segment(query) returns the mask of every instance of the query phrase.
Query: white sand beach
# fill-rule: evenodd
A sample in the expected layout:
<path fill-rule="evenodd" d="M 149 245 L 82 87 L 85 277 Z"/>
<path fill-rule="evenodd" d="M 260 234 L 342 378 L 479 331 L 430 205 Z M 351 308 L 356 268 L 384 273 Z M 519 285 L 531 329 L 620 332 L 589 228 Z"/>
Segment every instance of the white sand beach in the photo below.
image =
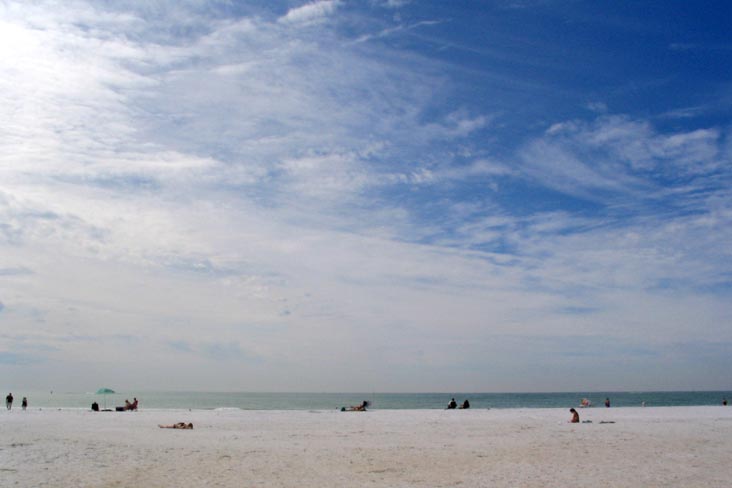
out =
<path fill-rule="evenodd" d="M 593 408 L 580 410 L 581 417 L 593 423 L 569 424 L 567 409 L 446 410 L 397 410 L 356 413 L 333 411 L 221 411 L 143 410 L 136 412 L 94 412 L 77 410 L 0 411 L 0 487 L 184 487 L 193 486 L 240 487 L 332 487 L 355 486 L 392 487 L 548 487 L 612 486 L 617 487 L 727 487 L 732 483 L 732 407 L 721 407 Z M 194 430 L 161 429 L 156 426 L 180 421 L 193 422 Z"/>

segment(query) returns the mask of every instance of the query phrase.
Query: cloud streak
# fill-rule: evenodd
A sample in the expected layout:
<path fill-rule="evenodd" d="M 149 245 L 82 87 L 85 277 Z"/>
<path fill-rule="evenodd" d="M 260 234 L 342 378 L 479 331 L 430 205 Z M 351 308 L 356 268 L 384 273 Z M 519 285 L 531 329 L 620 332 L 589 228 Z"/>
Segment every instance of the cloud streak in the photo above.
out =
<path fill-rule="evenodd" d="M 278 22 L 292 24 L 307 24 L 317 22 L 322 20 L 328 16 L 333 14 L 341 2 L 338 0 L 322 0 L 310 3 L 291 9 L 283 16 L 278 19 Z"/>

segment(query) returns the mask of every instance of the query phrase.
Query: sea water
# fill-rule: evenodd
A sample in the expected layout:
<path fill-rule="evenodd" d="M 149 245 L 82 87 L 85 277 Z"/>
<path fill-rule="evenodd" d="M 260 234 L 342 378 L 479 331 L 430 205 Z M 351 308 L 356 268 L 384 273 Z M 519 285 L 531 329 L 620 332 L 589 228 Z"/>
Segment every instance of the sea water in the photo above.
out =
<path fill-rule="evenodd" d="M 612 407 L 721 405 L 724 398 L 732 401 L 732 391 L 666 392 L 565 392 L 543 393 L 307 393 L 206 392 L 117 391 L 113 394 L 102 395 L 91 392 L 27 392 L 13 391 L 15 399 L 13 408 L 19 408 L 23 396 L 28 397 L 30 408 L 88 408 L 96 401 L 102 409 L 125 405 L 123 400 L 137 398 L 141 409 L 204 409 L 283 410 L 321 410 L 338 409 L 344 406 L 357 405 L 365 400 L 371 403 L 371 409 L 443 409 L 453 397 L 460 405 L 467 398 L 473 408 L 565 408 L 577 406 L 584 397 L 590 400 L 593 406 L 604 408 L 604 400 L 609 397 Z"/>

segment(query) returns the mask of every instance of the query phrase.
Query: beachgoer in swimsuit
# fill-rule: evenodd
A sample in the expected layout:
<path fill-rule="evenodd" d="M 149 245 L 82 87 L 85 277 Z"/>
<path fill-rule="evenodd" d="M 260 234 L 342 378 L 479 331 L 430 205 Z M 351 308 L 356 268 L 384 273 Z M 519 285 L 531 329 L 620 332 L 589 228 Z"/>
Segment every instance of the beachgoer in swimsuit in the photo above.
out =
<path fill-rule="evenodd" d="M 158 424 L 159 428 L 180 429 L 193 429 L 193 425 L 194 424 L 190 423 L 179 422 L 171 425 L 166 425 Z"/>
<path fill-rule="evenodd" d="M 452 398 L 447 407 L 447 409 L 455 409 L 457 408 L 457 404 L 454 398 Z"/>
<path fill-rule="evenodd" d="M 570 423 L 580 423 L 580 418 L 578 413 L 574 408 L 570 408 L 570 413 L 572 413 L 572 417 L 571 418 Z"/>
<path fill-rule="evenodd" d="M 346 407 L 342 407 L 341 411 L 366 411 L 367 407 L 369 406 L 369 402 L 364 400 L 361 405 L 355 406 Z"/>

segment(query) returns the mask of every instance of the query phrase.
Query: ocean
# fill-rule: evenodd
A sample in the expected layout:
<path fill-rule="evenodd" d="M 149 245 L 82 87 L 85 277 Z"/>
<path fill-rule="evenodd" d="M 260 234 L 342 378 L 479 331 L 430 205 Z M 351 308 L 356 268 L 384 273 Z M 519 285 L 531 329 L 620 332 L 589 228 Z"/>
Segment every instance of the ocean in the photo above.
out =
<path fill-rule="evenodd" d="M 123 405 L 125 399 L 139 398 L 140 409 L 183 409 L 302 410 L 320 410 L 339 409 L 343 406 L 356 405 L 365 400 L 370 401 L 372 409 L 443 409 L 453 396 L 459 405 L 467 398 L 473 408 L 483 409 L 530 408 L 565 408 L 578 406 L 583 398 L 590 400 L 593 406 L 604 408 L 604 399 L 609 398 L 613 407 L 662 406 L 688 406 L 721 405 L 724 398 L 732 401 L 732 391 L 638 392 L 566 392 L 544 393 L 265 393 L 243 392 L 172 392 L 150 391 L 118 391 L 113 394 L 102 395 L 91 392 L 34 392 L 12 391 L 15 398 L 13 408 L 19 408 L 23 395 L 28 398 L 30 408 L 88 408 L 95 401 L 103 408 L 112 408 Z"/>

